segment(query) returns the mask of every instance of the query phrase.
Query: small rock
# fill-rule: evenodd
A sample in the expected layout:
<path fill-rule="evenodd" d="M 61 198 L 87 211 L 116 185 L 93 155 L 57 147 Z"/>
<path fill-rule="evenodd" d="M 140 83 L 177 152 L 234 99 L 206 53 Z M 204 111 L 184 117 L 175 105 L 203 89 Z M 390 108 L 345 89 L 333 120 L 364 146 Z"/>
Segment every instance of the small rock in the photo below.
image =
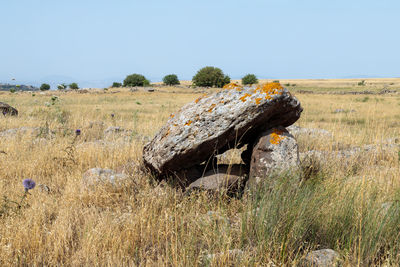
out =
<path fill-rule="evenodd" d="M 199 189 L 213 191 L 218 191 L 222 190 L 235 191 L 240 188 L 246 179 L 246 169 L 244 165 L 237 164 L 235 165 L 218 165 L 216 169 L 207 171 L 204 176 L 191 183 L 187 189 L 189 190 L 194 189 Z"/>
<path fill-rule="evenodd" d="M 0 137 L 14 137 L 17 135 L 22 135 L 27 134 L 36 135 L 36 136 L 40 134 L 41 133 L 41 129 L 38 127 L 21 127 L 19 128 L 14 128 L 5 130 L 0 132 Z"/>
<path fill-rule="evenodd" d="M 0 103 L 0 111 L 4 116 L 8 115 L 13 116 L 17 116 L 18 114 L 18 110 L 5 103 L 1 102 Z"/>
<path fill-rule="evenodd" d="M 128 176 L 122 173 L 117 173 L 113 170 L 109 169 L 96 168 L 92 168 L 85 172 L 83 175 L 82 181 L 86 188 L 94 187 L 94 186 L 102 184 L 107 184 L 116 185 L 120 182 L 125 180 L 129 177 Z"/>
<path fill-rule="evenodd" d="M 312 251 L 307 254 L 303 262 L 302 266 L 325 267 L 337 266 L 339 262 L 340 256 L 338 253 L 331 249 L 322 249 L 320 250 Z"/>
<path fill-rule="evenodd" d="M 120 133 L 128 131 L 122 128 L 123 127 L 115 126 L 109 126 L 104 132 L 105 135 L 116 133 Z"/>
<path fill-rule="evenodd" d="M 298 147 L 296 140 L 284 127 L 278 127 L 262 133 L 260 135 L 256 141 L 252 153 L 250 165 L 249 181 L 248 183 L 250 187 L 256 185 L 271 174 L 279 172 L 297 172 L 300 166 Z"/>
<path fill-rule="evenodd" d="M 286 128 L 290 133 L 296 137 L 302 135 L 306 135 L 318 137 L 318 136 L 329 137 L 333 137 L 332 133 L 324 129 L 308 128 L 304 128 L 294 125 L 292 125 Z"/>
<path fill-rule="evenodd" d="M 38 186 L 40 191 L 46 193 L 50 193 L 50 189 L 47 185 L 43 184 L 39 184 Z"/>
<path fill-rule="evenodd" d="M 337 109 L 332 112 L 334 113 L 351 113 L 356 112 L 356 111 L 352 109 L 350 110 L 341 109 Z"/>

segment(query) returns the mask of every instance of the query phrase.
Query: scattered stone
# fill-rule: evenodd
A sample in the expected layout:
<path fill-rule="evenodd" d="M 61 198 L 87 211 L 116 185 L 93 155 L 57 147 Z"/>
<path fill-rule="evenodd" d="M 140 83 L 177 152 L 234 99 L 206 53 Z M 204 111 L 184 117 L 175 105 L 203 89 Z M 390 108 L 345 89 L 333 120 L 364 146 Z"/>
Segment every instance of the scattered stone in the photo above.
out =
<path fill-rule="evenodd" d="M 278 83 L 270 83 L 263 86 L 254 87 L 240 87 L 234 84 L 229 84 L 223 91 L 207 96 L 201 97 L 183 107 L 176 114 L 172 114 L 170 119 L 154 138 L 151 142 L 144 146 L 143 154 L 144 164 L 158 177 L 167 176 L 168 173 L 190 168 L 207 160 L 212 154 L 220 154 L 233 147 L 240 147 L 252 141 L 265 129 L 269 129 L 279 126 L 287 127 L 299 119 L 302 109 L 299 101 Z"/>
<path fill-rule="evenodd" d="M 39 184 L 38 187 L 41 192 L 46 193 L 50 193 L 50 189 L 47 185 L 43 184 Z"/>
<path fill-rule="evenodd" d="M 18 110 L 5 103 L 1 102 L 0 103 L 0 111 L 4 116 L 8 115 L 13 116 L 17 116 L 18 114 Z"/>
<path fill-rule="evenodd" d="M 32 136 L 36 136 L 40 134 L 41 130 L 39 127 L 22 127 L 18 128 L 14 128 L 5 130 L 0 132 L 0 137 L 15 137 L 16 135 L 20 135 L 31 134 Z"/>
<path fill-rule="evenodd" d="M 302 161 L 307 158 L 313 158 L 318 160 L 322 162 L 333 159 L 340 160 L 346 160 L 354 157 L 358 157 L 364 155 L 367 153 L 371 154 L 373 158 L 377 158 L 383 153 L 389 154 L 394 153 L 400 149 L 400 144 L 390 143 L 392 144 L 373 144 L 365 145 L 361 147 L 352 147 L 347 149 L 330 151 L 324 151 L 312 150 L 300 153 L 300 160 Z"/>
<path fill-rule="evenodd" d="M 145 91 L 148 92 L 153 92 L 156 90 L 153 88 L 145 88 Z"/>
<path fill-rule="evenodd" d="M 294 137 L 283 127 L 278 127 L 266 131 L 260 134 L 260 136 L 256 139 L 251 158 L 249 178 L 248 185 L 251 187 L 260 183 L 263 179 L 268 178 L 268 176 L 274 173 L 288 172 L 293 173 L 299 170 L 300 164 L 298 146 Z"/>
<path fill-rule="evenodd" d="M 337 109 L 332 112 L 334 113 L 351 113 L 356 112 L 356 111 L 352 109 L 350 110 L 341 109 Z"/>
<path fill-rule="evenodd" d="M 247 180 L 247 171 L 244 165 L 236 165 L 218 165 L 216 170 L 212 169 L 204 173 L 204 175 L 200 178 L 191 183 L 186 190 L 198 189 L 211 191 L 215 192 L 225 190 L 236 192 L 239 188 L 243 187 L 244 182 Z M 190 179 L 189 177 L 185 179 Z"/>
<path fill-rule="evenodd" d="M 113 134 L 118 133 L 124 133 L 129 132 L 121 127 L 117 126 L 109 126 L 104 132 L 105 135 Z"/>
<path fill-rule="evenodd" d="M 287 127 L 287 129 L 290 133 L 296 137 L 303 135 L 307 135 L 316 137 L 320 136 L 329 137 L 333 137 L 332 133 L 324 129 L 308 128 L 304 128 L 294 125 L 290 125 L 292 126 Z"/>
<path fill-rule="evenodd" d="M 309 252 L 306 256 L 303 262 L 302 266 L 324 267 L 338 266 L 340 258 L 340 255 L 335 251 L 331 249 L 320 249 L 322 250 L 317 250 Z"/>
<path fill-rule="evenodd" d="M 83 174 L 83 180 L 82 178 L 83 183 L 86 188 L 92 188 L 98 185 L 105 184 L 109 184 L 114 186 L 128 178 L 128 176 L 122 173 L 117 173 L 113 170 L 109 169 L 96 168 L 92 168 L 87 171 Z"/>

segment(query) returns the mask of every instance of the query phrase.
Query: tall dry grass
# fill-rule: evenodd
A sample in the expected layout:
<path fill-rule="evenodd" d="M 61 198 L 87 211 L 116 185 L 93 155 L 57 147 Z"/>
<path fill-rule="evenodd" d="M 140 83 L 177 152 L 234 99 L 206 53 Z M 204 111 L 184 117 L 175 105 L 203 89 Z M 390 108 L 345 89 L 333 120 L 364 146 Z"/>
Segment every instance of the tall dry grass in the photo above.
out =
<path fill-rule="evenodd" d="M 50 193 L 37 187 L 30 192 L 20 209 L 11 208 L 0 216 L 0 265 L 125 266 L 143 265 L 148 266 L 227 266 L 293 265 L 299 263 L 308 250 L 329 247 L 341 253 L 344 265 L 399 265 L 400 176 L 398 151 L 388 151 L 380 144 L 389 142 L 389 138 L 399 137 L 400 99 L 399 95 L 367 96 L 297 95 L 305 109 L 297 125 L 312 128 L 322 128 L 332 132 L 334 137 L 298 136 L 300 151 L 314 150 L 330 152 L 375 143 L 377 150 L 345 159 L 330 159 L 321 161 L 306 182 L 290 176 L 277 177 L 253 194 L 242 198 L 229 198 L 223 194 L 214 196 L 199 192 L 188 195 L 129 167 L 129 162 L 140 162 L 142 148 L 146 138 L 151 138 L 169 117 L 184 104 L 197 98 L 198 94 L 181 91 L 152 93 L 122 91 L 114 94 L 111 90 L 107 92 L 94 91 L 87 94 L 50 92 L 33 96 L 29 93 L 1 93 L 0 100 L 16 107 L 20 113 L 19 117 L 5 117 L 0 119 L 0 131 L 23 127 L 38 127 L 33 134 L 28 131 L 0 137 L 0 172 L 0 197 L 6 196 L 0 201 L 0 208 L 10 200 L 19 200 L 23 193 L 22 180 L 28 177 L 50 188 Z M 120 186 L 99 185 L 92 190 L 85 190 L 82 184 L 82 175 L 88 168 L 98 167 L 124 170 L 131 177 Z M 109 126 L 118 126 L 130 130 L 129 135 L 105 135 L 104 130 Z M 74 142 L 73 162 L 66 150 L 74 140 L 74 129 L 81 129 L 82 133 Z M 235 258 L 228 252 L 234 248 L 244 252 Z M 355 112 L 333 113 L 336 108 Z M 52 95 L 58 95 L 58 100 L 51 101 Z M 213 259 L 207 254 L 218 254 Z"/>

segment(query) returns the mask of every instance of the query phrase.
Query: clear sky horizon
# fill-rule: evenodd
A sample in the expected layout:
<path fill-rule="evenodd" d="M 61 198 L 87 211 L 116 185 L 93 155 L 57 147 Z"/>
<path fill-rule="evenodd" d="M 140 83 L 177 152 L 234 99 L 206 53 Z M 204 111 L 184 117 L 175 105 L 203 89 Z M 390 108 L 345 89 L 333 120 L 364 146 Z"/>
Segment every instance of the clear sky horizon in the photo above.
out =
<path fill-rule="evenodd" d="M 37 85 L 45 82 L 53 84 L 76 81 L 86 87 L 106 87 L 113 81 L 122 81 L 128 74 L 141 73 L 153 82 L 161 81 L 164 75 L 174 73 L 182 80 L 190 80 L 201 67 L 208 66 L 219 67 L 232 78 L 240 78 L 248 73 L 254 73 L 260 78 L 294 79 L 299 78 L 391 77 L 400 77 L 400 37 L 398 30 L 400 23 L 400 0 L 340 0 L 332 1 L 310 0 L 246 0 L 212 0 L 192 1 L 176 0 L 164 1 L 158 0 L 140 1 L 116 0 L 112 1 L 98 0 L 14 0 L 5 0 L 0 2 L 1 21 L 0 26 L 0 83 L 25 83 Z"/>

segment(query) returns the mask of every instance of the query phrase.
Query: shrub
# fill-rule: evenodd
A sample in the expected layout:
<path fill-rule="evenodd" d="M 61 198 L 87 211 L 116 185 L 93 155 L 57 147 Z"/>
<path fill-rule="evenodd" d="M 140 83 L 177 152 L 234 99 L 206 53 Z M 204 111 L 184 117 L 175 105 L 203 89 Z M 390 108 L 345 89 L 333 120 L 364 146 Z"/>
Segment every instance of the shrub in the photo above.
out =
<path fill-rule="evenodd" d="M 280 81 L 278 80 L 274 80 L 273 83 L 280 83 Z"/>
<path fill-rule="evenodd" d="M 80 88 L 79 87 L 77 83 L 72 83 L 69 85 L 70 89 L 76 90 Z"/>
<path fill-rule="evenodd" d="M 50 89 L 50 85 L 45 83 L 44 83 L 40 86 L 40 90 L 42 91 L 46 91 Z"/>
<path fill-rule="evenodd" d="M 57 89 L 60 90 L 66 89 L 68 86 L 64 83 L 57 85 Z"/>
<path fill-rule="evenodd" d="M 221 88 L 222 87 L 230 82 L 230 77 L 224 74 L 221 69 L 215 67 L 209 66 L 208 66 L 199 70 L 195 76 L 193 77 L 192 81 L 196 86 L 211 87 L 217 87 Z"/>
<path fill-rule="evenodd" d="M 117 88 L 122 87 L 122 83 L 117 82 L 113 82 L 112 86 L 110 87 L 115 88 Z"/>
<path fill-rule="evenodd" d="M 253 74 L 249 74 L 245 75 L 242 79 L 242 84 L 244 85 L 253 84 L 257 84 L 258 82 L 258 81 L 257 77 Z"/>
<path fill-rule="evenodd" d="M 365 80 L 361 80 L 363 81 L 358 82 L 358 86 L 365 86 L 366 84 L 365 85 Z"/>
<path fill-rule="evenodd" d="M 15 93 L 16 91 L 16 89 L 15 88 L 11 88 L 9 89 L 10 93 Z"/>
<path fill-rule="evenodd" d="M 143 75 L 139 74 L 130 74 L 132 75 L 128 75 L 123 82 L 123 84 L 125 87 L 128 86 L 148 86 L 150 83 Z"/>
<path fill-rule="evenodd" d="M 173 74 L 168 74 L 170 75 L 166 75 L 163 79 L 163 83 L 166 85 L 170 85 L 168 86 L 175 85 L 179 85 L 180 83 L 178 78 L 177 75 Z"/>

